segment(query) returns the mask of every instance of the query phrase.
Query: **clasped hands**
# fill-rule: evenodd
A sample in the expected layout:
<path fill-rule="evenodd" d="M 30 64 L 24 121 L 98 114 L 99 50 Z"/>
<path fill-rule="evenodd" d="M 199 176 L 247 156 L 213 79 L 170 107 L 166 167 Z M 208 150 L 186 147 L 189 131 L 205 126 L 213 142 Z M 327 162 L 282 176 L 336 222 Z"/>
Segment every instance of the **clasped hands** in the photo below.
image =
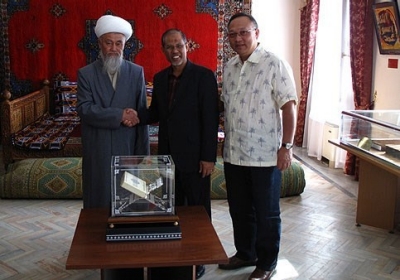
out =
<path fill-rule="evenodd" d="M 137 113 L 134 109 L 130 108 L 126 108 L 123 110 L 123 114 L 121 123 L 126 126 L 128 127 L 132 127 L 136 125 L 140 122 L 138 115 L 137 117 Z"/>

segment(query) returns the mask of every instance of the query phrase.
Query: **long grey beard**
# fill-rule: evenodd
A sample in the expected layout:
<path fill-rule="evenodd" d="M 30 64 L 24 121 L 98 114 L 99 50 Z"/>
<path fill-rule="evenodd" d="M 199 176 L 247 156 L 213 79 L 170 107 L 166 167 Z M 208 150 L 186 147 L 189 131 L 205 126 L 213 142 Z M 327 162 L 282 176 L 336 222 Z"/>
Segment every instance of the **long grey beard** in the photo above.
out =
<path fill-rule="evenodd" d="M 122 55 L 117 57 L 118 56 L 104 56 L 104 55 L 101 51 L 100 53 L 100 57 L 102 58 L 103 62 L 103 71 L 112 75 L 119 71 L 123 60 Z"/>

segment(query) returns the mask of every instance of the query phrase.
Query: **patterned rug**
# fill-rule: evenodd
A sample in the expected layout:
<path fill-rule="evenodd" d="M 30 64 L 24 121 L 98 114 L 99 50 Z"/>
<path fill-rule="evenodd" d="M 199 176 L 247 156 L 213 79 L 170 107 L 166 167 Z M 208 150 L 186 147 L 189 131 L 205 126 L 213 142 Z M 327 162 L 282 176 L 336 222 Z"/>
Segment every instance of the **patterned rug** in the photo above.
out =
<path fill-rule="evenodd" d="M 45 115 L 16 133 L 12 137 L 12 144 L 20 149 L 35 150 L 60 150 L 64 148 L 73 132 L 80 122 L 79 116 L 75 113 L 65 113 L 67 114 L 51 115 Z"/>
<path fill-rule="evenodd" d="M 201 0 L 185 1 L 175 0 L 166 2 L 159 0 L 113 1 L 109 0 L 99 1 L 94 5 L 89 1 L 27 0 L 21 1 L 0 1 L 0 92 L 9 88 L 15 98 L 37 89 L 44 77 L 52 82 L 61 81 L 77 81 L 77 69 L 97 59 L 99 50 L 97 39 L 93 31 L 97 19 L 103 14 L 111 14 L 125 18 L 131 23 L 133 30 L 132 36 L 126 43 L 123 57 L 144 67 L 146 81 L 151 81 L 155 73 L 168 65 L 163 54 L 160 50 L 160 39 L 163 32 L 170 28 L 181 28 L 187 35 L 189 50 L 188 58 L 215 71 L 218 81 L 222 81 L 223 65 L 233 54 L 226 38 L 226 26 L 230 17 L 237 12 L 251 13 L 251 0 Z"/>

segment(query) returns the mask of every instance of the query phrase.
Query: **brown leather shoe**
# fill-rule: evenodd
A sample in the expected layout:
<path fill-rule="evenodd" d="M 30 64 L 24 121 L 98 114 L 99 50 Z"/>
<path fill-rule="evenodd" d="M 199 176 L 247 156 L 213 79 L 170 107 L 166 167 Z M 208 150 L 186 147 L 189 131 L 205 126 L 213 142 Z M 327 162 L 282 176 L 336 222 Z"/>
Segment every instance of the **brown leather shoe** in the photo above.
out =
<path fill-rule="evenodd" d="M 249 280 L 267 280 L 271 279 L 271 278 L 275 272 L 275 269 L 274 269 L 270 271 L 265 271 L 261 269 L 257 268 L 252 272 L 252 273 L 248 279 Z"/>
<path fill-rule="evenodd" d="M 229 258 L 229 263 L 227 264 L 219 264 L 219 268 L 225 270 L 232 270 L 237 269 L 243 267 L 251 266 L 255 266 L 256 264 L 256 260 L 243 260 L 235 256 L 233 256 Z"/>

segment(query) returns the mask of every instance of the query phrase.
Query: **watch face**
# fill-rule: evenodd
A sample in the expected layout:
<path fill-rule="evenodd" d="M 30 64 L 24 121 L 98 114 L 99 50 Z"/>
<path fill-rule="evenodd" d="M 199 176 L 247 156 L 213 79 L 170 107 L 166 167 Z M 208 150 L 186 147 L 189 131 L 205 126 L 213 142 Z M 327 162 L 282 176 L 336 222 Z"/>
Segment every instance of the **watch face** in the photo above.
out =
<path fill-rule="evenodd" d="M 291 149 L 293 146 L 293 144 L 291 143 L 284 143 L 281 145 L 287 149 Z"/>

